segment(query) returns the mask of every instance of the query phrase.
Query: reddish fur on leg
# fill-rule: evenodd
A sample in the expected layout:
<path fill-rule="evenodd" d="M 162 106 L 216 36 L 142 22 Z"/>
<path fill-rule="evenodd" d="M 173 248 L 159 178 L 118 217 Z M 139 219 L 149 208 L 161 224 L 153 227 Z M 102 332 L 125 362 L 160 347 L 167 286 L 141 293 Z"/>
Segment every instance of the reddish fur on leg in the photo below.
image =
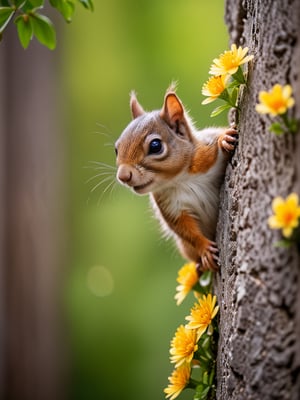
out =
<path fill-rule="evenodd" d="M 197 220 L 186 212 L 182 212 L 180 216 L 173 222 L 172 227 L 179 237 L 178 244 L 180 250 L 183 255 L 196 263 L 200 262 L 203 270 L 218 270 L 216 253 L 217 253 L 216 244 L 205 237 L 200 230 Z"/>

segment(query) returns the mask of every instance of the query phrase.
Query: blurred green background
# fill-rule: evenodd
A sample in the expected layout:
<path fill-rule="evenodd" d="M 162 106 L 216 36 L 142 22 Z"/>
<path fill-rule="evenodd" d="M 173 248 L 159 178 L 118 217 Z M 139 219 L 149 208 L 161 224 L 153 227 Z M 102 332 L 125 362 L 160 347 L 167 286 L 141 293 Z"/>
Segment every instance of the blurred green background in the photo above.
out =
<path fill-rule="evenodd" d="M 202 106 L 201 86 L 208 79 L 208 71 L 212 60 L 228 47 L 228 36 L 223 18 L 224 5 L 222 0 L 202 1 L 198 0 L 174 1 L 95 0 L 95 12 L 91 13 L 78 6 L 72 24 L 63 26 L 63 33 L 59 33 L 63 82 L 61 89 L 70 160 L 69 175 L 69 207 L 71 264 L 67 274 L 65 297 L 71 370 L 69 398 L 86 400 L 137 399 L 164 399 L 163 389 L 168 383 L 167 379 L 173 369 L 169 361 L 169 343 L 176 329 L 183 321 L 193 303 L 192 295 L 178 308 L 174 300 L 177 272 L 184 262 L 171 243 L 161 238 L 158 226 L 151 213 L 147 197 L 137 197 L 124 188 L 112 184 L 106 189 L 114 179 L 114 169 L 97 170 L 95 161 L 115 166 L 113 143 L 130 120 L 129 93 L 134 88 L 143 107 L 149 110 L 161 107 L 165 90 L 173 79 L 178 81 L 178 93 L 199 128 L 211 125 L 226 125 L 226 117 L 210 118 L 209 114 L 216 105 Z M 187 391 L 180 398 L 189 399 L 191 394 Z M 94 176 L 111 170 L 111 174 Z"/>

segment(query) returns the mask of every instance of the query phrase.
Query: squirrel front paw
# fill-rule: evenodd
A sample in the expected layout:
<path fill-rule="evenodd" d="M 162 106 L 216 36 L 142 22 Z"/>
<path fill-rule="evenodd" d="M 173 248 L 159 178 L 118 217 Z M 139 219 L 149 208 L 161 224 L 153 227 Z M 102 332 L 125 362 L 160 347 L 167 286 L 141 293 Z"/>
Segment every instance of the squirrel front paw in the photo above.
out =
<path fill-rule="evenodd" d="M 216 243 L 212 241 L 208 241 L 206 245 L 202 250 L 201 252 L 199 261 L 197 265 L 197 269 L 202 272 L 206 271 L 207 270 L 217 271 L 219 268 L 218 263 L 219 259 L 218 254 L 218 249 Z"/>
<path fill-rule="evenodd" d="M 237 139 L 238 132 L 236 129 L 232 128 L 229 128 L 223 132 L 219 137 L 218 142 L 219 140 L 219 146 L 224 150 L 228 152 L 232 151 L 234 150 Z"/>

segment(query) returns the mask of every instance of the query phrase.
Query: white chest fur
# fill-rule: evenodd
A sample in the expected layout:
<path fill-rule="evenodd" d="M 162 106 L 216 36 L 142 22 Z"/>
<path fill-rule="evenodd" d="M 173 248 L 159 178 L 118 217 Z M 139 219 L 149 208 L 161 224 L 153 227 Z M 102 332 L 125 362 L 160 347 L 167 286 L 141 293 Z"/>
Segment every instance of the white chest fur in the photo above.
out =
<path fill-rule="evenodd" d="M 159 208 L 163 208 L 165 213 L 175 218 L 184 211 L 193 216 L 199 221 L 199 226 L 203 234 L 210 239 L 214 239 L 217 220 L 218 216 L 219 200 L 219 191 L 223 176 L 226 163 L 223 154 L 219 154 L 216 164 L 205 173 L 192 174 L 185 172 L 181 174 L 162 190 L 159 194 L 159 207 L 157 204 L 153 195 L 154 194 L 150 194 L 152 205 L 161 222 L 163 229 L 167 235 L 175 235 L 169 229 L 166 222 L 163 218 Z"/>

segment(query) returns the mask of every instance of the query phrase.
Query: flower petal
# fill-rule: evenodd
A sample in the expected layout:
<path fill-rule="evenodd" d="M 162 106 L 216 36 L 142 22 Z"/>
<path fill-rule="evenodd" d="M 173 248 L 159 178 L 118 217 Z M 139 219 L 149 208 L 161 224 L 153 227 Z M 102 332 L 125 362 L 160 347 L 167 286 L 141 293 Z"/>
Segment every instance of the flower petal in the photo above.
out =
<path fill-rule="evenodd" d="M 280 211 L 280 208 L 284 205 L 284 201 L 282 197 L 276 197 L 272 202 L 272 208 L 275 214 L 279 211 Z"/>
<path fill-rule="evenodd" d="M 291 227 L 287 227 L 283 229 L 282 232 L 284 237 L 289 238 L 292 234 L 293 229 Z"/>
<path fill-rule="evenodd" d="M 270 109 L 266 106 L 263 104 L 257 104 L 256 107 L 255 106 L 257 112 L 261 114 L 268 114 L 270 111 Z"/>
<path fill-rule="evenodd" d="M 292 193 L 287 197 L 286 202 L 287 204 L 292 207 L 297 207 L 299 202 L 299 198 L 297 194 L 296 193 Z"/>
<path fill-rule="evenodd" d="M 286 99 L 287 98 L 291 97 L 292 93 L 292 89 L 291 85 L 285 85 L 282 90 L 283 95 Z"/>
<path fill-rule="evenodd" d="M 271 229 L 280 229 L 282 226 L 280 222 L 278 220 L 276 216 L 270 216 L 268 219 L 268 224 Z"/>

